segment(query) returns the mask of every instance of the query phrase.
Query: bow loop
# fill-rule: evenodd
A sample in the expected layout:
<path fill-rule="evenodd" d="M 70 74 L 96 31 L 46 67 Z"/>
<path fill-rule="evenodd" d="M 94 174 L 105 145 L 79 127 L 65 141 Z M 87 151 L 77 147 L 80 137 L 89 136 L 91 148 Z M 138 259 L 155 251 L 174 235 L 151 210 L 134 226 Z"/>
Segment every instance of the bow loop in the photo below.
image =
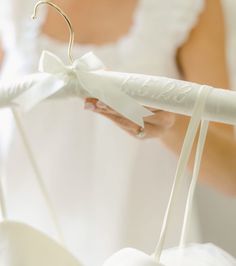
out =
<path fill-rule="evenodd" d="M 58 57 L 54 54 L 48 51 L 43 51 L 39 62 L 39 70 L 40 72 L 44 72 L 52 74 L 56 74 L 60 73 L 65 72 L 66 68 L 66 67 L 60 58 Z"/>
<path fill-rule="evenodd" d="M 74 61 L 76 62 L 73 63 L 73 67 L 78 70 L 89 71 L 93 71 L 104 70 L 105 68 L 105 66 L 102 61 L 91 52 L 89 52 L 80 58 Z"/>
<path fill-rule="evenodd" d="M 76 95 L 82 97 L 87 96 L 96 98 L 103 102 L 121 114 L 135 123 L 143 127 L 144 125 L 143 118 L 154 114 L 148 110 L 135 101 L 135 100 L 121 91 L 121 84 L 117 84 L 117 82 L 105 76 L 106 71 L 104 71 L 105 67 L 101 60 L 95 56 L 92 52 L 86 54 L 79 59 L 75 60 L 73 64 L 68 66 L 63 63 L 61 59 L 51 52 L 44 51 L 41 56 L 39 64 L 39 71 L 48 74 L 42 81 L 34 85 L 13 101 L 21 106 L 27 111 L 37 104 L 63 90 L 71 90 L 71 85 L 75 91 L 76 89 Z"/>

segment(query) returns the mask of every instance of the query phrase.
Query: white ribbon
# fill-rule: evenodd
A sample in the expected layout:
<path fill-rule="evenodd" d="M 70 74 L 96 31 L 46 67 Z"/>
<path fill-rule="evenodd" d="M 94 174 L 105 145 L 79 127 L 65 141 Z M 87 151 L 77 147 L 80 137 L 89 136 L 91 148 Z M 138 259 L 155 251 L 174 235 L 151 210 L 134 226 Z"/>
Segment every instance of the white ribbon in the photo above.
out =
<path fill-rule="evenodd" d="M 96 98 L 98 99 L 125 117 L 142 127 L 144 126 L 143 118 L 154 114 L 142 106 L 132 98 L 123 92 L 122 93 L 120 85 L 108 78 L 104 79 L 103 75 L 98 75 L 104 72 L 105 66 L 92 52 L 86 54 L 82 57 L 74 61 L 74 64 L 68 66 L 63 63 L 61 59 L 51 52 L 45 51 L 42 54 L 39 65 L 39 71 L 49 74 L 46 78 L 33 86 L 19 96 L 14 99 L 14 103 L 18 104 L 26 110 L 29 110 L 44 100 L 63 90 L 67 89 L 69 84 L 73 84 L 77 95 L 83 98 L 90 97 Z"/>

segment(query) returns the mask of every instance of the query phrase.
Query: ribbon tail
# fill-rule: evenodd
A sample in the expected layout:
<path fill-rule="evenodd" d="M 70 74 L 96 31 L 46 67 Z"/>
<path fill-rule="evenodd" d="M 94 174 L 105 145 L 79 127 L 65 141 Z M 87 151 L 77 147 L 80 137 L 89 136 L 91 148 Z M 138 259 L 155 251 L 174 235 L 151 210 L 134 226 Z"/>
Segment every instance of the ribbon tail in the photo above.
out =
<path fill-rule="evenodd" d="M 144 119 L 145 117 L 153 115 L 153 113 L 134 100 L 134 99 L 129 96 L 116 88 L 113 89 L 111 88 L 108 90 L 103 91 L 101 88 L 97 95 L 92 95 L 96 97 L 101 101 L 106 104 L 120 114 L 121 114 L 126 118 L 130 120 L 136 124 L 142 127 L 144 127 Z"/>
<path fill-rule="evenodd" d="M 41 102 L 46 99 L 55 94 L 65 86 L 65 81 L 62 80 L 57 77 L 51 75 L 45 79 L 34 85 L 29 89 L 13 100 L 13 102 L 23 108 L 24 111 L 28 111 L 32 109 L 33 107 Z"/>
<path fill-rule="evenodd" d="M 102 102 L 107 105 L 114 110 L 139 126 L 144 127 L 144 119 L 145 117 L 153 115 L 153 113 L 144 107 L 140 104 L 134 99 L 120 90 L 121 84 L 115 80 L 98 75 L 98 72 L 92 72 L 88 73 L 84 72 L 80 72 L 77 76 L 80 84 L 84 90 L 88 92 L 90 96 L 98 99 Z"/>

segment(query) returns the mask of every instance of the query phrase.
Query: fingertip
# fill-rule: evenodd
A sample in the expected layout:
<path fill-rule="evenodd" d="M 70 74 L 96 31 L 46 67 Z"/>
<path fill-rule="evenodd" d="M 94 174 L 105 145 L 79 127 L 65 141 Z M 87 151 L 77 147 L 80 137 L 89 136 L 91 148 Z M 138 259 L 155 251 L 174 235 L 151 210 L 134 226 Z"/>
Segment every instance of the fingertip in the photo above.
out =
<path fill-rule="evenodd" d="M 91 103 L 95 105 L 97 105 L 95 104 L 99 101 L 95 98 L 86 98 L 85 101 L 85 103 Z"/>
<path fill-rule="evenodd" d="M 84 108 L 85 110 L 94 111 L 96 110 L 96 105 L 89 101 L 85 102 Z"/>

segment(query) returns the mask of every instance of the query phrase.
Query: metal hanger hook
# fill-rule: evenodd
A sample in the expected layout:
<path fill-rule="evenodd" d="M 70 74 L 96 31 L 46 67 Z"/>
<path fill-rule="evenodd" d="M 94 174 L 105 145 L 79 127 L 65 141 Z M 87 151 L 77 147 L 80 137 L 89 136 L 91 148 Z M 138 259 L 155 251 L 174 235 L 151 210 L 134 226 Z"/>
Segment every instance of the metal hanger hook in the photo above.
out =
<path fill-rule="evenodd" d="M 45 4 L 46 4 L 52 7 L 63 17 L 67 24 L 69 29 L 70 35 L 68 50 L 68 57 L 71 63 L 75 62 L 74 61 L 72 55 L 72 50 L 74 43 L 74 32 L 71 21 L 70 20 L 66 14 L 62 11 L 60 7 L 59 7 L 55 4 L 49 1 L 40 1 L 35 5 L 34 10 L 32 15 L 32 19 L 36 19 L 37 18 L 37 14 L 39 6 Z"/>

